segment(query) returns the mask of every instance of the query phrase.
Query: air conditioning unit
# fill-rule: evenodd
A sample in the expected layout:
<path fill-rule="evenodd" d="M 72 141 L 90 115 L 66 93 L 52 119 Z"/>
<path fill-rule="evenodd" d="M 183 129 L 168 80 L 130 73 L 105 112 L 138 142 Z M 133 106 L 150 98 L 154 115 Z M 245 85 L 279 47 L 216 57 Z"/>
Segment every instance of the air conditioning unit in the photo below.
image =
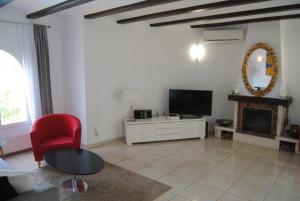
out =
<path fill-rule="evenodd" d="M 235 42 L 239 42 L 244 41 L 244 30 L 240 30 L 240 29 L 238 30 L 205 30 L 203 33 L 203 41 L 206 42 L 222 43 Z"/>

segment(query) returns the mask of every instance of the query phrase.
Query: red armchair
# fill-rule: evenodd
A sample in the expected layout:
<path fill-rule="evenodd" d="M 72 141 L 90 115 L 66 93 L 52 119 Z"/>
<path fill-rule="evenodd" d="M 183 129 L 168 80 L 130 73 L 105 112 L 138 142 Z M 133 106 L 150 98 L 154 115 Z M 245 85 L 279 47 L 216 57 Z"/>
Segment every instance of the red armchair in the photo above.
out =
<path fill-rule="evenodd" d="M 81 124 L 79 119 L 73 116 L 66 114 L 50 114 L 52 115 L 47 115 L 35 121 L 32 126 L 30 133 L 30 135 L 34 157 L 40 168 L 40 163 L 43 159 L 44 154 L 49 150 L 57 148 L 80 148 L 81 138 Z"/>

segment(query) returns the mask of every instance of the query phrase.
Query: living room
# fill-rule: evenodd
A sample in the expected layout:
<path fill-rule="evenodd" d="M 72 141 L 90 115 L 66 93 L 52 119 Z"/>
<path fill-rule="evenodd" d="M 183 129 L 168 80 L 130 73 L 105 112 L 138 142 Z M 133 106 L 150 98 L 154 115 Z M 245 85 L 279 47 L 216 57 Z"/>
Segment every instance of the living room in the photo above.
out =
<path fill-rule="evenodd" d="M 102 1 L 98 0 L 80 1 L 1 0 L 0 5 L 0 49 L 14 56 L 22 66 L 22 45 L 25 35 L 18 35 L 21 25 L 33 26 L 42 25 L 47 36 L 49 55 L 48 72 L 44 80 L 49 79 L 49 83 L 40 87 L 39 93 L 47 92 L 52 98 L 39 100 L 43 111 L 35 110 L 37 115 L 30 115 L 25 124 L 11 125 L 0 124 L 0 139 L 5 142 L 2 146 L 6 161 L 13 169 L 33 172 L 33 185 L 52 185 L 59 195 L 60 200 L 196 200 L 300 200 L 300 176 L 299 137 L 296 125 L 299 125 L 300 101 L 297 75 L 300 71 L 297 66 L 300 43 L 298 37 L 300 33 L 299 0 L 247 1 L 178 0 L 152 1 Z M 64 189 L 63 182 L 73 175 L 63 173 L 44 160 L 47 157 L 43 155 L 39 168 L 32 151 L 33 145 L 30 136 L 33 123 L 44 115 L 50 113 L 71 115 L 79 119 L 81 127 L 80 148 L 95 154 L 106 162 L 104 167 L 97 167 L 102 170 L 88 176 L 77 175 L 88 186 L 86 192 L 69 192 Z M 156 125 L 161 123 L 189 121 L 193 122 L 198 120 L 206 120 L 209 125 L 200 128 L 197 139 L 164 138 L 158 142 L 154 140 L 142 141 L 137 138 L 130 142 L 126 139 L 130 134 L 126 126 L 132 126 L 149 120 Z M 186 120 L 170 116 L 170 92 L 172 88 L 187 91 L 212 91 L 211 111 L 199 118 Z M 240 124 L 241 103 L 250 101 L 264 105 L 271 102 L 274 109 L 271 123 L 277 126 L 271 137 L 264 137 L 241 132 Z M 246 62 L 250 60 L 253 47 L 266 50 L 272 55 L 273 69 L 272 79 L 266 89 L 254 88 L 247 83 L 242 69 L 247 68 Z M 153 118 L 133 121 L 135 110 L 151 110 Z M 286 138 L 281 134 L 295 127 L 297 135 L 293 138 Z M 215 121 L 219 119 L 232 120 L 231 127 L 221 126 Z M 113 185 L 118 185 L 119 194 L 114 190 Z M 222 41 L 208 41 L 209 37 Z M 1 82 L 3 87 L 10 82 Z M 46 12 L 35 12 L 47 8 Z M 167 120 L 156 119 L 156 115 Z M 193 25 L 203 25 L 193 29 Z M 36 200 L 48 200 L 44 197 Z M 177 22 L 184 19 L 188 22 Z M 1 114 L 1 122 L 5 122 Z M 166 22 L 171 24 L 156 24 Z M 9 77 L 3 74 L 1 78 Z M 207 133 L 208 138 L 203 139 Z M 225 135 L 229 135 L 229 141 Z"/>

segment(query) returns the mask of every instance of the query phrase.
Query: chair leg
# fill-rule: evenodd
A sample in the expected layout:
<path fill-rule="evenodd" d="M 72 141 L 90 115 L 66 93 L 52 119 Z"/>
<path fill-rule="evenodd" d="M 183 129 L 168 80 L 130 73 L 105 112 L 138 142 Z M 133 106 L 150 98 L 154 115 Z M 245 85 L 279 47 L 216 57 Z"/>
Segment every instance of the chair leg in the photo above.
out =
<path fill-rule="evenodd" d="M 0 154 L 3 159 L 5 159 L 4 152 L 2 147 L 0 147 Z"/>
<path fill-rule="evenodd" d="M 38 161 L 38 167 L 41 168 L 41 161 Z"/>

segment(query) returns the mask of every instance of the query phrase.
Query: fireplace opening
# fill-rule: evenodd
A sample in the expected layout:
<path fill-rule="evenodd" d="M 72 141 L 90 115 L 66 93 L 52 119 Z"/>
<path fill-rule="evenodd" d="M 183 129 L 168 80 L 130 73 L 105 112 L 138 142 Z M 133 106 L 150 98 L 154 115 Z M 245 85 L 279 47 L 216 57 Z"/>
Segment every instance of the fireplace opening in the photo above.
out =
<path fill-rule="evenodd" d="M 247 107 L 243 108 L 243 119 L 242 130 L 245 131 L 261 134 L 265 135 L 269 135 L 269 137 L 273 137 L 272 134 L 272 110 L 259 109 L 251 108 L 245 108 Z"/>

